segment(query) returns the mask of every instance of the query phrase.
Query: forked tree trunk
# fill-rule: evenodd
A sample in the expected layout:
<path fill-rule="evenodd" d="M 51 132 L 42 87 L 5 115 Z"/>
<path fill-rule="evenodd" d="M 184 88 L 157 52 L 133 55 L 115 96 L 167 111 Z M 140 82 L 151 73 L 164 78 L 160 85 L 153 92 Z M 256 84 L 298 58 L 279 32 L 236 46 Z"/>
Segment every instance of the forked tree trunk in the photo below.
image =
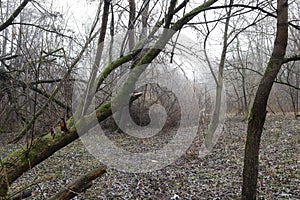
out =
<path fill-rule="evenodd" d="M 283 62 L 287 44 L 288 34 L 288 0 L 277 0 L 278 15 L 277 20 L 277 31 L 274 46 L 274 48 L 263 77 L 260 82 L 249 118 L 245 151 L 244 164 L 243 175 L 242 198 L 244 200 L 252 200 L 256 199 L 258 170 L 259 154 L 259 149 L 261 137 L 262 132 L 265 121 L 267 110 L 266 112 L 267 103 L 272 86 L 277 75 L 280 69 Z"/>
<path fill-rule="evenodd" d="M 200 150 L 199 155 L 201 157 L 206 155 L 206 153 L 211 151 L 213 147 L 216 143 L 218 137 L 219 137 L 216 133 L 216 131 L 220 122 L 221 118 L 220 118 L 222 111 L 222 102 L 224 97 L 222 96 L 223 92 L 223 74 L 228 46 L 228 40 L 229 35 L 228 30 L 230 25 L 231 7 L 229 7 L 229 8 L 226 15 L 227 16 L 225 24 L 225 27 L 223 41 L 223 46 L 218 70 L 218 74 L 215 79 L 216 83 L 216 91 L 215 104 L 213 112 L 211 121 L 208 128 L 207 132 L 205 136 L 205 149 L 203 149 L 204 145 Z M 229 6 L 233 4 L 234 0 L 230 0 Z"/>

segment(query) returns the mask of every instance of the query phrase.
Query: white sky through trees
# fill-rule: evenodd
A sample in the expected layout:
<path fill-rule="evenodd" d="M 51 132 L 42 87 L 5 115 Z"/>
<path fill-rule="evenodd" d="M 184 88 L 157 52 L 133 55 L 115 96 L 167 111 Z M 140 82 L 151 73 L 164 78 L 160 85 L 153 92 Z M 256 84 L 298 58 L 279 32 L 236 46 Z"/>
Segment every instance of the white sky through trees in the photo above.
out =
<path fill-rule="evenodd" d="M 96 14 L 99 3 L 98 1 L 75 0 L 53 0 L 52 2 L 53 10 L 62 13 L 64 17 L 68 22 L 68 28 L 69 28 L 83 36 L 84 36 L 89 29 L 93 21 Z M 197 36 L 195 31 L 189 28 L 185 28 L 180 32 L 195 41 L 197 40 Z M 212 55 L 219 57 L 220 49 L 221 44 L 217 41 L 222 41 L 221 37 L 220 39 L 215 39 L 215 44 L 210 44 L 216 46 L 213 48 Z M 217 38 L 221 34 L 217 33 L 212 37 Z M 212 13 L 208 13 L 208 15 L 215 15 Z M 193 5 L 197 4 L 192 2 L 191 4 Z"/>
<path fill-rule="evenodd" d="M 64 17 L 68 22 L 68 28 L 70 28 L 77 33 L 78 33 L 84 36 L 85 32 L 89 30 L 90 26 L 92 23 L 96 14 L 99 2 L 97 1 L 92 2 L 84 0 L 52 0 L 53 10 L 60 12 L 64 15 Z"/>

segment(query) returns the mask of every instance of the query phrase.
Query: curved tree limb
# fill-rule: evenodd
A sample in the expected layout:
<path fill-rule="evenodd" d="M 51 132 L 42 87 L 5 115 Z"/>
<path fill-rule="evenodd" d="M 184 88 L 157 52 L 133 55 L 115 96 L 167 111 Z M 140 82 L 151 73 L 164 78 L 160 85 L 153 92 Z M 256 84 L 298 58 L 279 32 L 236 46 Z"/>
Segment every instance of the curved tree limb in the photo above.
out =
<path fill-rule="evenodd" d="M 24 0 L 20 5 L 11 15 L 5 22 L 0 25 L 0 32 L 7 28 L 7 27 L 11 25 L 11 24 L 14 20 L 21 12 L 29 2 L 30 1 L 32 0 Z"/>
<path fill-rule="evenodd" d="M 39 29 L 46 32 L 53 33 L 58 35 L 69 39 L 74 40 L 74 38 L 72 36 L 63 34 L 56 30 L 55 29 L 53 30 L 45 28 L 43 26 L 31 23 L 19 22 L 12 22 L 11 25 L 18 25 L 31 26 Z"/>

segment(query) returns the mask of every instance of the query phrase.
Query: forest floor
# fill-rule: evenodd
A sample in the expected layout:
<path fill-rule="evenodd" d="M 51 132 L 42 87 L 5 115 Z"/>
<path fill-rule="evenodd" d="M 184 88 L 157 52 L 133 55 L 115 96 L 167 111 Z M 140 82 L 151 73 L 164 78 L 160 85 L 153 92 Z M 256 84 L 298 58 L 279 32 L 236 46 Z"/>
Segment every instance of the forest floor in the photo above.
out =
<path fill-rule="evenodd" d="M 84 193 L 73 199 L 216 199 L 239 199 L 241 191 L 242 179 L 242 172 L 246 130 L 247 123 L 238 117 L 228 117 L 223 133 L 213 151 L 204 158 L 199 158 L 198 153 L 202 140 L 197 137 L 186 153 L 175 162 L 160 170 L 144 173 L 125 173 L 112 169 L 108 169 L 106 174 L 95 180 L 93 186 Z M 300 199 L 300 119 L 296 120 L 292 116 L 268 115 L 261 143 L 258 188 L 258 199 Z M 97 161 L 84 147 L 81 140 L 77 140 L 53 155 L 48 159 L 20 177 L 12 186 L 14 192 L 21 188 L 28 187 L 34 191 L 34 195 L 29 199 L 46 199 L 54 194 L 77 177 L 100 165 Z M 133 148 L 130 140 L 121 134 L 110 135 L 126 146 Z M 158 142 L 155 139 L 148 142 Z M 143 146 L 150 145 L 143 142 Z"/>

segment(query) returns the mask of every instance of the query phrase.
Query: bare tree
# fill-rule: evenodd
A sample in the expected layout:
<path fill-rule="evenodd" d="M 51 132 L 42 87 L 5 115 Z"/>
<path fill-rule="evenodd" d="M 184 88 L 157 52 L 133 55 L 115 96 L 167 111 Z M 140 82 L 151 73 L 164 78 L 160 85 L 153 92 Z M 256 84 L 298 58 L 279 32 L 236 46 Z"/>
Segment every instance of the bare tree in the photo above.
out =
<path fill-rule="evenodd" d="M 243 176 L 242 199 L 249 200 L 256 199 L 257 181 L 258 172 L 259 150 L 261 136 L 267 112 L 266 109 L 269 96 L 272 86 L 284 60 L 286 49 L 288 37 L 288 1 L 284 0 L 277 0 L 277 8 L 278 12 L 277 23 L 277 32 L 272 55 L 267 66 L 263 77 L 260 82 L 254 101 L 249 118 L 248 126 L 247 131 L 247 137 L 245 149 Z"/>
<path fill-rule="evenodd" d="M 114 114 L 112 108 L 113 103 L 121 108 L 127 104 L 133 105 L 130 110 L 142 108 L 140 112 L 147 115 L 147 108 L 142 106 L 155 102 L 164 105 L 167 111 L 169 123 L 174 123 L 180 113 L 175 96 L 168 90 L 155 85 L 147 85 L 139 90 L 145 93 L 131 93 L 139 77 L 153 62 L 166 63 L 170 60 L 179 70 L 182 66 L 176 62 L 175 48 L 182 52 L 186 50 L 177 44 L 176 36 L 183 28 L 192 27 L 200 34 L 201 30 L 205 51 L 209 46 L 208 40 L 213 29 L 223 29 L 221 54 L 215 70 L 208 50 L 205 57 L 216 86 L 215 107 L 206 139 L 205 147 L 211 150 L 215 131 L 220 120 L 218 114 L 223 110 L 221 106 L 224 76 L 231 82 L 230 98 L 236 100 L 237 107 L 246 112 L 251 105 L 252 97 L 258 85 L 258 77 L 262 77 L 250 115 L 245 156 L 243 198 L 255 199 L 256 181 L 258 170 L 258 154 L 260 138 L 266 114 L 267 101 L 273 82 L 281 82 L 285 86 L 294 88 L 289 91 L 295 108 L 298 104 L 299 72 L 295 61 L 299 61 L 299 54 L 284 59 L 287 27 L 285 0 L 278 0 L 278 16 L 270 1 L 261 1 L 250 5 L 230 0 L 224 5 L 212 6 L 219 0 L 208 0 L 198 5 L 187 0 L 152 1 L 146 0 L 140 1 L 130 0 L 123 2 L 106 0 L 99 3 L 99 8 L 90 29 L 83 40 L 67 27 L 66 20 L 60 13 L 48 11 L 39 1 L 24 1 L 20 6 L 14 2 L 16 8 L 7 7 L 7 14 L 2 14 L 1 36 L 0 73 L 0 119 L 17 119 L 16 131 L 11 134 L 15 141 L 23 145 L 11 153 L 1 152 L 0 171 L 0 198 L 6 199 L 10 185 L 23 174 L 48 158 L 62 148 L 79 138 L 78 132 L 86 133 L 96 123 L 103 122 Z M 93 180 L 105 173 L 105 167 L 101 166 L 92 170 L 59 191 L 52 199 L 71 198 L 91 186 Z M 88 82 L 87 87 L 82 88 L 84 98 L 79 99 L 81 106 L 73 113 L 69 112 L 71 105 L 72 87 L 74 81 L 84 83 Z M 271 54 L 271 34 L 266 36 L 269 31 L 265 22 L 271 18 L 278 19 L 278 27 L 274 51 L 265 69 L 267 55 Z M 199 93 L 203 94 L 203 98 L 199 99 L 202 107 L 210 108 L 208 90 L 198 85 Z M 128 78 L 122 88 L 115 94 L 111 91 L 125 72 L 128 72 Z M 80 67 L 91 69 L 92 73 L 87 79 L 73 78 L 78 74 L 82 75 Z M 114 38 L 122 30 L 127 30 L 121 48 Z M 218 14 L 212 19 L 207 16 L 200 18 L 198 14 L 217 10 Z M 96 106 L 94 110 L 85 110 L 91 103 L 91 96 L 95 96 Z M 143 125 L 142 118 L 146 116 L 133 116 L 134 120 Z M 282 101 L 279 88 L 273 96 L 278 95 L 278 100 Z M 62 115 L 65 123 L 60 127 L 58 123 Z M 240 16 L 247 13 L 251 14 L 251 19 Z M 288 22 L 294 29 L 298 30 L 294 22 Z M 178 82 L 184 79 L 182 74 L 177 76 Z M 140 30 L 140 36 L 131 30 Z M 291 62 L 282 69 L 281 64 Z M 245 51 L 244 40 L 249 44 Z M 75 129 L 79 126 L 84 128 L 79 131 Z M 168 45 L 174 49 L 163 49 Z M 124 96 L 130 101 L 124 103 Z M 263 40 L 260 44 L 254 40 Z M 279 68 L 281 73 L 277 77 Z M 7 124 L 6 120 L 0 123 Z M 104 65 L 100 65 L 104 59 Z"/>
<path fill-rule="evenodd" d="M 232 5 L 234 1 L 230 0 L 229 5 L 229 7 L 226 13 L 226 18 L 223 37 L 223 42 L 221 55 L 220 60 L 218 67 L 217 76 L 214 72 L 210 63 L 210 61 L 208 64 L 210 70 L 213 75 L 216 86 L 216 96 L 214 108 L 209 126 L 207 132 L 205 136 L 205 145 L 201 148 L 206 148 L 200 150 L 200 154 L 201 156 L 201 152 L 206 152 L 211 150 L 216 142 L 216 137 L 218 137 L 217 133 L 216 133 L 218 126 L 218 125 L 222 119 L 221 118 L 222 108 L 222 102 L 224 97 L 223 94 L 223 74 L 225 65 L 227 50 L 228 49 L 229 33 L 230 21 L 232 9 L 231 5 Z M 209 61 L 209 59 L 207 55 L 208 54 L 205 54 L 208 61 Z"/>
<path fill-rule="evenodd" d="M 42 137 L 37 138 L 31 141 L 31 145 L 29 149 L 24 150 L 20 149 L 15 153 L 6 156 L 2 161 L 2 169 L 0 173 L 0 183 L 1 187 L 0 196 L 5 197 L 10 184 L 20 176 L 24 172 L 46 159 L 55 152 L 78 138 L 78 136 L 74 124 L 74 119 L 72 116 L 67 122 L 69 132 L 66 134 L 59 134 L 53 138 L 49 133 Z M 141 50 L 141 46 L 131 51 L 110 63 L 102 70 L 97 78 L 97 85 L 96 89 L 99 89 L 99 87 L 110 73 L 119 67 L 124 63 L 134 60 L 135 61 L 128 79 L 127 87 L 124 87 L 119 94 L 110 101 L 104 102 L 94 111 L 99 121 L 102 121 L 112 114 L 111 107 L 112 100 L 117 104 L 122 104 L 120 96 L 124 95 L 128 95 L 129 90 L 142 72 L 144 71 L 146 66 L 161 52 L 161 49 L 154 48 Z M 180 11 L 187 3 L 185 1 L 176 8 L 176 1 L 172 0 L 170 4 L 163 24 L 165 28 L 169 28 L 174 31 L 173 34 L 180 29 L 194 17 L 205 9 L 209 7 L 218 0 L 213 0 L 207 1 L 192 10 L 174 23 L 172 23 L 172 18 L 176 12 Z M 172 36 L 172 34 L 168 34 L 164 31 L 157 41 L 157 45 L 160 47 L 165 45 Z M 76 122 L 77 124 L 84 123 L 86 130 L 93 125 L 94 121 L 91 121 L 90 115 L 86 115 L 81 120 Z M 66 73 L 67 75 L 80 58 L 82 53 L 74 60 Z M 56 87 L 52 94 L 44 105 L 45 105 L 52 100 L 58 87 Z M 39 114 L 39 110 L 32 119 L 32 123 Z M 60 83 L 65 80 L 66 75 L 65 74 Z M 10 165 L 11 162 L 14 162 L 14 165 Z M 138 97 L 134 96 L 133 99 Z M 144 43 L 139 43 L 140 45 Z M 82 50 L 84 51 L 85 47 Z"/>

